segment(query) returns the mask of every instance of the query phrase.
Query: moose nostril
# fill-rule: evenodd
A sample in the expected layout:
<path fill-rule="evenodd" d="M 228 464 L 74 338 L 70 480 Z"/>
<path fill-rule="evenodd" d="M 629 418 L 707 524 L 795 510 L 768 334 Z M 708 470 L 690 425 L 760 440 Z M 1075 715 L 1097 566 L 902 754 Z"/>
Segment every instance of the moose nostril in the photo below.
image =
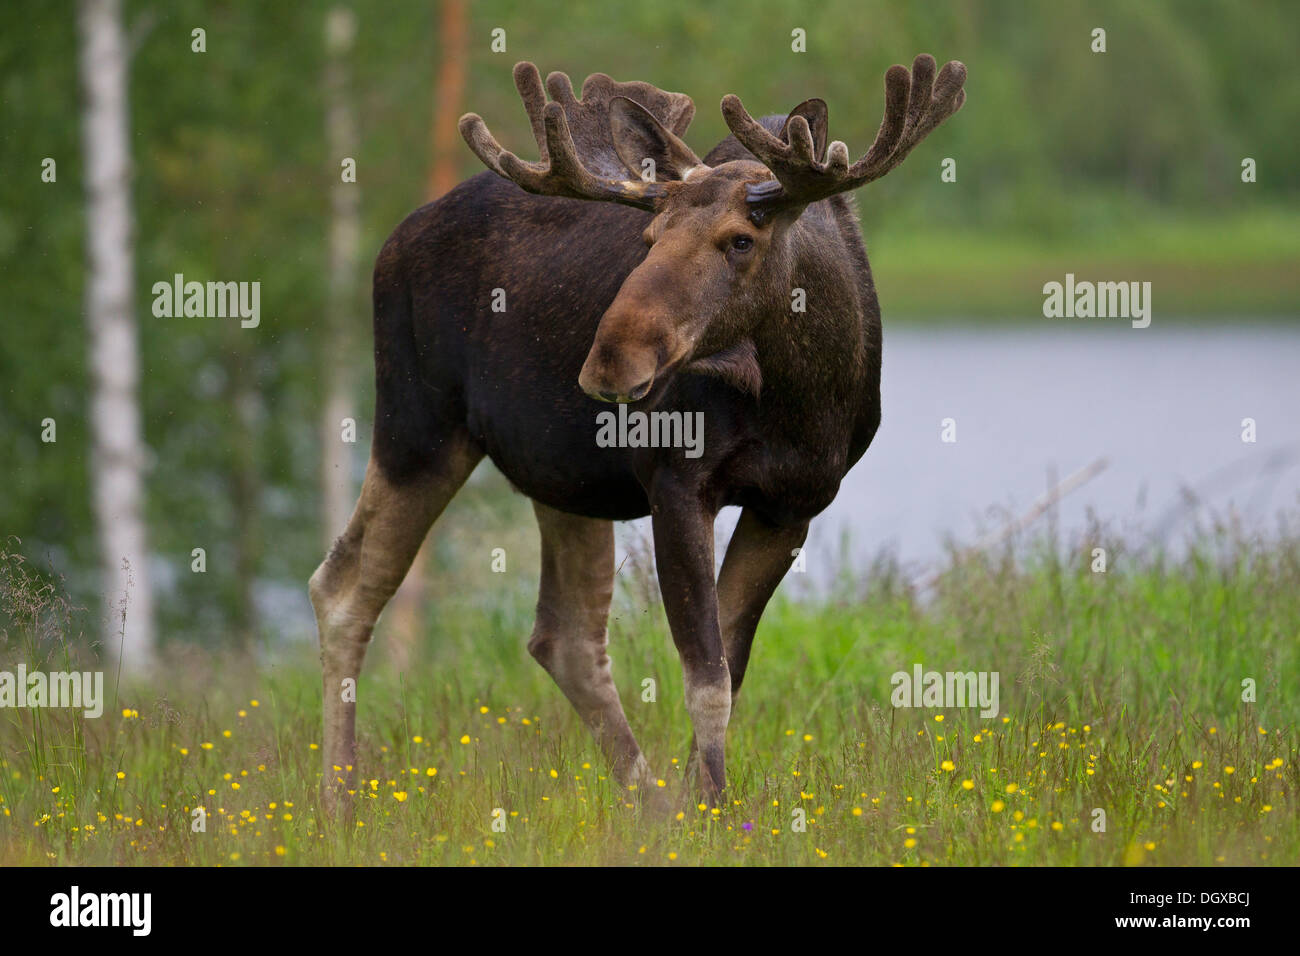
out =
<path fill-rule="evenodd" d="M 598 397 L 604 401 L 612 403 L 625 403 L 639 400 L 647 394 L 653 384 L 654 376 L 624 394 L 624 392 L 598 390 L 593 397 Z"/>

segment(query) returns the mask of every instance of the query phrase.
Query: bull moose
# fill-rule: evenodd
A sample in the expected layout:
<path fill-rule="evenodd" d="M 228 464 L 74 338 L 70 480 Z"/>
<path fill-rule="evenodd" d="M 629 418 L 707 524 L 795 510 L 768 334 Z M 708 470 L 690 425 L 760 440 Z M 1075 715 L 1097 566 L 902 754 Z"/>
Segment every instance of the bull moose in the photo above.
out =
<path fill-rule="evenodd" d="M 519 62 L 513 75 L 541 155 L 531 163 L 502 148 L 476 113 L 460 118 L 462 136 L 488 169 L 408 216 L 382 247 L 372 275 L 376 401 L 372 447 L 360 497 L 346 528 L 309 582 L 322 648 L 324 695 L 324 807 L 336 811 L 355 774 L 355 703 L 339 690 L 359 673 L 377 617 L 404 577 L 431 525 L 485 455 L 533 503 L 541 537 L 540 593 L 528 651 L 549 673 L 595 735 L 617 781 L 628 786 L 655 779 L 624 714 L 610 670 L 606 628 L 615 572 L 613 522 L 651 515 L 657 572 L 667 617 L 683 669 L 686 707 L 695 732 L 689 766 L 701 797 L 713 805 L 725 784 L 725 733 L 762 611 L 804 542 L 811 519 L 831 503 L 845 474 L 866 451 L 880 423 L 881 323 L 876 291 L 849 192 L 885 175 L 964 101 L 965 66 L 924 55 L 886 72 L 884 117 L 870 150 L 852 164 L 844 142 L 827 143 L 827 104 L 808 99 L 786 115 L 753 119 L 734 94 L 720 101 L 730 135 L 700 159 L 682 139 L 695 111 L 689 96 L 594 73 L 576 99 L 568 77 Z M 703 416 L 702 448 L 687 456 L 681 447 L 596 443 L 601 403 L 635 403 L 640 410 Z M 743 508 L 715 580 L 714 518 L 728 504 Z"/>

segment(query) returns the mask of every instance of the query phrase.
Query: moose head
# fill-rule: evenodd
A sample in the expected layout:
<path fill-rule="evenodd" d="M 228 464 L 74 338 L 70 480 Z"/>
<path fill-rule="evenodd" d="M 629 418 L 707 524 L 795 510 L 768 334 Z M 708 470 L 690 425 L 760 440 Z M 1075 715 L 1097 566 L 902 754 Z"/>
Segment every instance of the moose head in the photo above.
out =
<path fill-rule="evenodd" d="M 917 56 L 910 71 L 896 64 L 885 73 L 885 115 L 871 149 L 853 164 L 843 141 L 827 142 L 827 106 L 821 99 L 809 99 L 794 108 L 776 133 L 751 117 L 735 94 L 724 97 L 720 109 L 734 137 L 753 157 L 707 166 L 681 138 L 694 115 L 694 105 L 685 94 L 665 92 L 643 82 L 618 83 L 600 72 L 587 77 L 578 100 L 566 75 L 555 71 L 546 78 L 547 102 L 539 72 L 531 62 L 517 63 L 513 74 L 542 157 L 527 163 L 500 146 L 477 113 L 463 115 L 458 126 L 469 145 L 488 168 L 534 194 L 621 203 L 656 213 L 642 235 L 650 250 L 604 313 L 578 382 L 591 398 L 614 402 L 637 402 L 683 367 L 727 361 L 726 351 L 745 339 L 749 326 L 763 314 L 762 303 L 787 302 L 790 230 L 810 204 L 875 181 L 899 164 L 917 143 L 964 104 L 966 68 L 956 60 L 938 70 L 930 54 Z"/>

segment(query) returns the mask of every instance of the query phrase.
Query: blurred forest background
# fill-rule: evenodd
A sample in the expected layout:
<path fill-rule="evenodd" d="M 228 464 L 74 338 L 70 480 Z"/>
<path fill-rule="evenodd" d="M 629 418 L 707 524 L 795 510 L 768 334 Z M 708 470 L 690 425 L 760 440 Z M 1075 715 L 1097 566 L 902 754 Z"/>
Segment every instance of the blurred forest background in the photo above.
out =
<path fill-rule="evenodd" d="M 604 3 L 512 2 L 279 3 L 127 0 L 119 17 L 128 47 L 134 315 L 140 359 L 144 508 L 158 642 L 253 648 L 312 635 L 305 586 L 357 485 L 371 435 L 369 268 L 382 242 L 406 214 L 481 167 L 454 130 L 460 113 L 478 111 L 505 145 L 529 157 L 533 146 L 509 70 L 521 58 L 580 80 L 596 70 L 691 94 L 698 110 L 687 139 L 701 156 L 726 133 L 717 102 L 734 91 L 754 113 L 783 112 L 810 95 L 828 100 L 832 135 L 862 154 L 881 118 L 883 71 L 924 51 L 967 63 L 968 104 L 892 175 L 858 195 L 887 325 L 921 320 L 1041 322 L 1042 283 L 1069 271 L 1154 281 L 1163 317 L 1267 315 L 1294 322 L 1300 282 L 1300 178 L 1295 160 L 1300 98 L 1295 66 L 1300 18 L 1288 0 L 1161 0 L 1031 4 L 991 0 L 920 4 L 872 0 Z M 110 591 L 98 572 L 86 303 L 87 219 L 78 5 L 17 0 L 0 7 L 0 533 L 34 565 L 64 575 L 75 598 L 99 614 Z M 179 272 L 189 279 L 261 282 L 261 326 L 242 330 L 237 319 L 153 317 L 151 285 Z M 494 476 L 479 476 L 455 507 L 482 549 L 531 531 L 527 505 Z M 456 558 L 457 534 L 442 533 L 418 577 L 431 589 Z M 359 423 L 356 444 L 339 442 L 339 410 Z M 419 602 L 408 599 L 396 625 L 416 629 Z M 342 158 L 355 158 L 358 182 L 339 188 Z M 326 23 L 337 7 L 351 11 L 354 30 L 337 17 L 330 43 Z M 942 158 L 957 159 L 957 182 L 940 181 Z M 791 52 L 792 29 L 807 30 L 807 52 Z M 206 573 L 191 573 L 193 548 L 206 549 Z M 1256 161 L 1257 182 L 1242 183 L 1243 158 Z M 1106 53 L 1091 52 L 1095 27 L 1106 29 Z M 42 442 L 44 419 L 57 421 L 57 443 Z M 206 30 L 206 53 L 192 52 L 193 29 Z M 46 157 L 57 160 L 57 181 L 41 180 Z M 505 30 L 505 52 L 491 49 L 496 28 Z"/>

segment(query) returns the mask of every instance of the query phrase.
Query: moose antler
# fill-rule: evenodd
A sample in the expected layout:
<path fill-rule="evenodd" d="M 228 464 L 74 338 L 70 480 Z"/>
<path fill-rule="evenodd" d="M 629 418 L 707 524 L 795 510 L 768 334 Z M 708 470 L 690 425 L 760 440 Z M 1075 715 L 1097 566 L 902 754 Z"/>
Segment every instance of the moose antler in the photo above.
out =
<path fill-rule="evenodd" d="M 675 137 L 683 136 L 694 114 L 694 103 L 685 94 L 665 92 L 645 82 L 616 82 L 602 72 L 590 75 L 583 83 L 581 101 L 575 97 L 568 75 L 557 71 L 547 75 L 546 86 L 552 101 L 547 103 L 540 75 L 533 62 L 518 62 L 513 71 L 514 81 L 525 106 L 540 153 L 540 162 L 525 162 L 499 145 L 480 116 L 470 112 L 461 117 L 458 128 L 470 147 L 487 167 L 534 194 L 613 201 L 649 210 L 665 188 L 658 182 L 646 182 L 631 172 L 621 158 L 611 128 L 611 116 L 633 107 L 616 102 L 620 97 L 642 108 Z"/>
<path fill-rule="evenodd" d="M 911 73 L 901 65 L 892 66 L 885 76 L 886 104 L 884 117 L 871 149 L 850 167 L 848 148 L 841 140 L 830 143 L 825 161 L 815 154 L 813 138 L 806 118 L 792 114 L 786 129 L 786 139 L 778 138 L 751 117 L 735 94 L 726 96 L 720 105 L 726 122 L 738 141 L 774 173 L 775 179 L 747 186 L 748 202 L 766 209 L 810 203 L 879 179 L 900 163 L 917 143 L 964 104 L 966 68 L 960 61 L 949 61 L 935 76 L 936 62 L 928 53 L 915 57 Z"/>

